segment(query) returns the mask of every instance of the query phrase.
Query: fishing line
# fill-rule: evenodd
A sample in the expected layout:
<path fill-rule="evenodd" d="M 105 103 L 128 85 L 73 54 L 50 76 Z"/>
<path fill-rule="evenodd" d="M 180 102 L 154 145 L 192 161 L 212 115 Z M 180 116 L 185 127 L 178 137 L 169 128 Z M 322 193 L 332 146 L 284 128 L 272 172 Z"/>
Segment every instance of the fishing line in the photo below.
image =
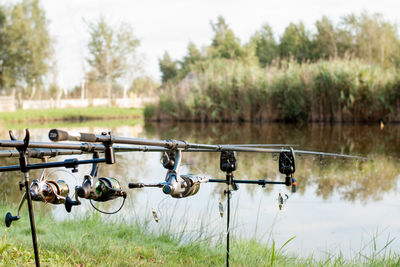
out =
<path fill-rule="evenodd" d="M 94 204 L 93 204 L 91 199 L 89 199 L 89 201 L 92 207 L 97 211 L 101 213 L 110 215 L 115 214 L 121 210 L 125 203 L 126 197 L 123 197 L 123 201 L 120 207 L 115 211 L 111 212 L 107 212 L 99 209 L 94 206 Z"/>
<path fill-rule="evenodd" d="M 261 194 L 261 195 L 257 211 L 256 222 L 255 231 L 254 229 L 254 234 L 256 235 L 258 228 L 258 222 L 260 213 L 261 205 L 263 197 L 263 194 Z"/>
<path fill-rule="evenodd" d="M 160 207 L 163 202 L 169 197 L 167 196 L 165 197 L 158 203 L 157 208 L 156 210 L 153 209 L 153 218 L 154 218 L 157 223 L 159 219 L 163 217 L 163 215 L 161 211 L 161 208 Z M 160 218 L 157 213 L 157 211 L 154 215 L 154 211 L 156 211 L 157 210 L 160 215 Z"/>

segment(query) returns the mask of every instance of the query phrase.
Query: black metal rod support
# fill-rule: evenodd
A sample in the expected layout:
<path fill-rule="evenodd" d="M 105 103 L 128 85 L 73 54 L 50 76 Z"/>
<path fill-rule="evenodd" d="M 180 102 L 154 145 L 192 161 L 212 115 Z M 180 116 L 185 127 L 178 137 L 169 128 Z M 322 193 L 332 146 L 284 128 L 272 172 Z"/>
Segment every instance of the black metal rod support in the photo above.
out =
<path fill-rule="evenodd" d="M 229 267 L 230 246 L 230 201 L 232 192 L 230 188 L 230 182 L 228 181 L 231 181 L 233 175 L 228 173 L 226 177 L 227 188 L 228 189 L 223 192 L 227 195 L 227 225 L 226 232 L 227 230 L 226 243 L 226 266 Z"/>
<path fill-rule="evenodd" d="M 164 186 L 165 185 L 161 183 L 153 184 L 136 183 L 129 183 L 128 186 L 131 189 L 139 188 L 150 187 L 155 187 L 160 188 Z"/>
<path fill-rule="evenodd" d="M 26 165 L 26 169 L 29 170 L 36 169 L 51 168 L 60 167 L 73 168 L 81 164 L 101 163 L 105 162 L 105 161 L 104 157 L 100 159 L 78 160 L 68 160 L 57 162 L 48 162 L 44 163 L 30 164 Z M 0 172 L 14 171 L 18 171 L 22 169 L 20 165 L 13 165 L 11 166 L 6 166 L 0 167 Z"/>
<path fill-rule="evenodd" d="M 33 246 L 34 249 L 35 261 L 36 266 L 38 267 L 40 266 L 40 262 L 38 246 L 37 241 L 36 229 L 35 225 L 33 208 L 29 184 L 29 174 L 27 171 L 25 174 L 24 172 L 25 181 L 24 181 L 27 199 L 28 205 L 29 214 L 31 230 Z"/>
<path fill-rule="evenodd" d="M 233 179 L 228 181 L 227 179 L 209 179 L 208 182 L 219 183 L 224 183 L 229 184 L 227 183 L 231 183 L 254 184 L 261 185 L 272 184 L 285 184 L 285 182 L 272 181 L 260 180 L 241 180 Z"/>

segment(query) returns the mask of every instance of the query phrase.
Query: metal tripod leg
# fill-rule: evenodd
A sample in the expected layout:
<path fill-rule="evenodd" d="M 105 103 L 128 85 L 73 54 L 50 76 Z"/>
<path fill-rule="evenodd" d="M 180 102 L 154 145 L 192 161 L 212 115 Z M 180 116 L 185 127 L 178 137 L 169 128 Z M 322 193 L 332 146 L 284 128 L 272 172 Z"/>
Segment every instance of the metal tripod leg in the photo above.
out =
<path fill-rule="evenodd" d="M 30 192 L 29 181 L 29 173 L 25 171 L 24 176 L 25 180 L 26 198 L 27 198 L 29 214 L 32 237 L 35 259 L 36 267 L 40 267 L 40 263 L 38 247 L 37 241 L 36 230 L 35 226 L 33 209 L 31 196 Z"/>
<path fill-rule="evenodd" d="M 226 247 L 226 266 L 229 267 L 229 263 L 230 245 L 230 204 L 231 192 L 229 184 L 225 193 L 227 196 L 227 226 Z"/>

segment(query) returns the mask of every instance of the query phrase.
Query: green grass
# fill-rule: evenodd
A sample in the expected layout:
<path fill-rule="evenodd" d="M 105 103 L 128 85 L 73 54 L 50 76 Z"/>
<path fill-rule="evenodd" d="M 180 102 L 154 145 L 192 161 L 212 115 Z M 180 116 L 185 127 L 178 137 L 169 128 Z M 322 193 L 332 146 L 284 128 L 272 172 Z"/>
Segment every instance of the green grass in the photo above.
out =
<path fill-rule="evenodd" d="M 111 129 L 111 128 L 119 126 L 129 126 L 141 124 L 145 124 L 143 118 L 121 119 L 114 119 L 106 118 L 98 121 L 98 119 L 79 121 L 70 120 L 64 121 L 48 121 L 44 122 L 32 121 L 27 121 L 23 123 L 14 122 L 12 121 L 5 124 L 5 128 L 8 129 L 18 130 L 22 130 L 26 128 L 43 128 L 50 129 L 55 128 L 78 127 L 102 127 Z"/>
<path fill-rule="evenodd" d="M 223 266 L 225 257 L 224 247 L 218 246 L 209 246 L 201 241 L 183 245 L 177 240 L 165 234 L 154 234 L 146 230 L 146 224 L 137 224 L 129 225 L 125 223 L 104 223 L 99 217 L 95 215 L 79 220 L 54 223 L 48 217 L 36 213 L 37 230 L 40 247 L 40 254 L 43 265 L 54 266 L 76 266 L 80 264 L 87 266 L 217 266 Z M 10 229 L 6 229 L 0 242 L 0 260 L 7 266 L 18 266 L 34 263 L 28 217 L 26 213 L 20 221 L 14 223 Z M 254 258 L 250 262 L 253 267 L 262 262 L 264 253 L 261 247 L 252 253 L 249 249 L 249 253 L 244 259 L 239 250 L 244 248 L 244 244 L 238 242 L 239 246 L 233 250 L 232 263 L 237 266 L 248 266 L 246 262 L 250 257 Z M 258 255 L 254 253 L 263 252 Z"/>
<path fill-rule="evenodd" d="M 98 215 L 92 214 L 80 219 L 61 222 L 56 222 L 42 212 L 36 212 L 36 223 L 42 266 L 225 266 L 225 240 L 213 244 L 200 240 L 189 243 L 183 243 L 178 239 L 170 236 L 164 232 L 156 233 L 149 231 L 146 223 L 132 223 L 134 224 L 104 222 Z M 231 266 L 400 266 L 400 257 L 382 249 L 377 248 L 366 255 L 362 253 L 354 259 L 346 259 L 341 255 L 328 255 L 323 259 L 316 259 L 312 257 L 305 258 L 300 255 L 290 255 L 285 252 L 285 247 L 291 240 L 283 244 L 277 245 L 274 241 L 270 247 L 253 240 L 233 240 L 231 247 Z M 27 213 L 23 212 L 21 220 L 13 223 L 12 228 L 5 228 L 2 220 L 3 231 L 0 235 L 0 266 L 33 266 L 34 262 L 29 223 Z M 4 204 L 0 209 L 1 218 L 7 212 Z"/>
<path fill-rule="evenodd" d="M 143 117 L 143 109 L 139 108 L 129 108 L 109 107 L 111 108 L 103 107 L 89 107 L 85 108 L 75 108 L 32 110 L 19 110 L 12 112 L 0 112 L 0 120 L 7 123 L 16 122 L 38 122 L 61 121 L 78 121 L 106 119 L 124 119 L 128 118 L 133 119 L 138 119 Z"/>

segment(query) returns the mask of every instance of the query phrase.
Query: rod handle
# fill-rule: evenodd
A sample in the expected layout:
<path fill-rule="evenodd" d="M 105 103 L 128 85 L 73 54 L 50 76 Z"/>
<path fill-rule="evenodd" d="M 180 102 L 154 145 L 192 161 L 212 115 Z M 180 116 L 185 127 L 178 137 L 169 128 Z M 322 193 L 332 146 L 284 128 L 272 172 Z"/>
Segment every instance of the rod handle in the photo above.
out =
<path fill-rule="evenodd" d="M 130 189 L 139 188 L 143 188 L 144 186 L 144 184 L 142 183 L 129 183 L 128 186 Z"/>
<path fill-rule="evenodd" d="M 94 142 L 101 142 L 105 141 L 104 138 L 100 140 L 99 139 L 95 134 L 89 133 L 83 133 L 71 131 L 69 132 L 63 130 L 57 129 L 51 129 L 49 132 L 49 139 L 55 142 L 62 141 L 73 141 Z"/>
<path fill-rule="evenodd" d="M 61 130 L 55 129 L 51 129 L 49 132 L 49 139 L 56 142 L 61 141 L 71 140 L 68 138 L 70 137 L 68 133 L 68 132 Z"/>

